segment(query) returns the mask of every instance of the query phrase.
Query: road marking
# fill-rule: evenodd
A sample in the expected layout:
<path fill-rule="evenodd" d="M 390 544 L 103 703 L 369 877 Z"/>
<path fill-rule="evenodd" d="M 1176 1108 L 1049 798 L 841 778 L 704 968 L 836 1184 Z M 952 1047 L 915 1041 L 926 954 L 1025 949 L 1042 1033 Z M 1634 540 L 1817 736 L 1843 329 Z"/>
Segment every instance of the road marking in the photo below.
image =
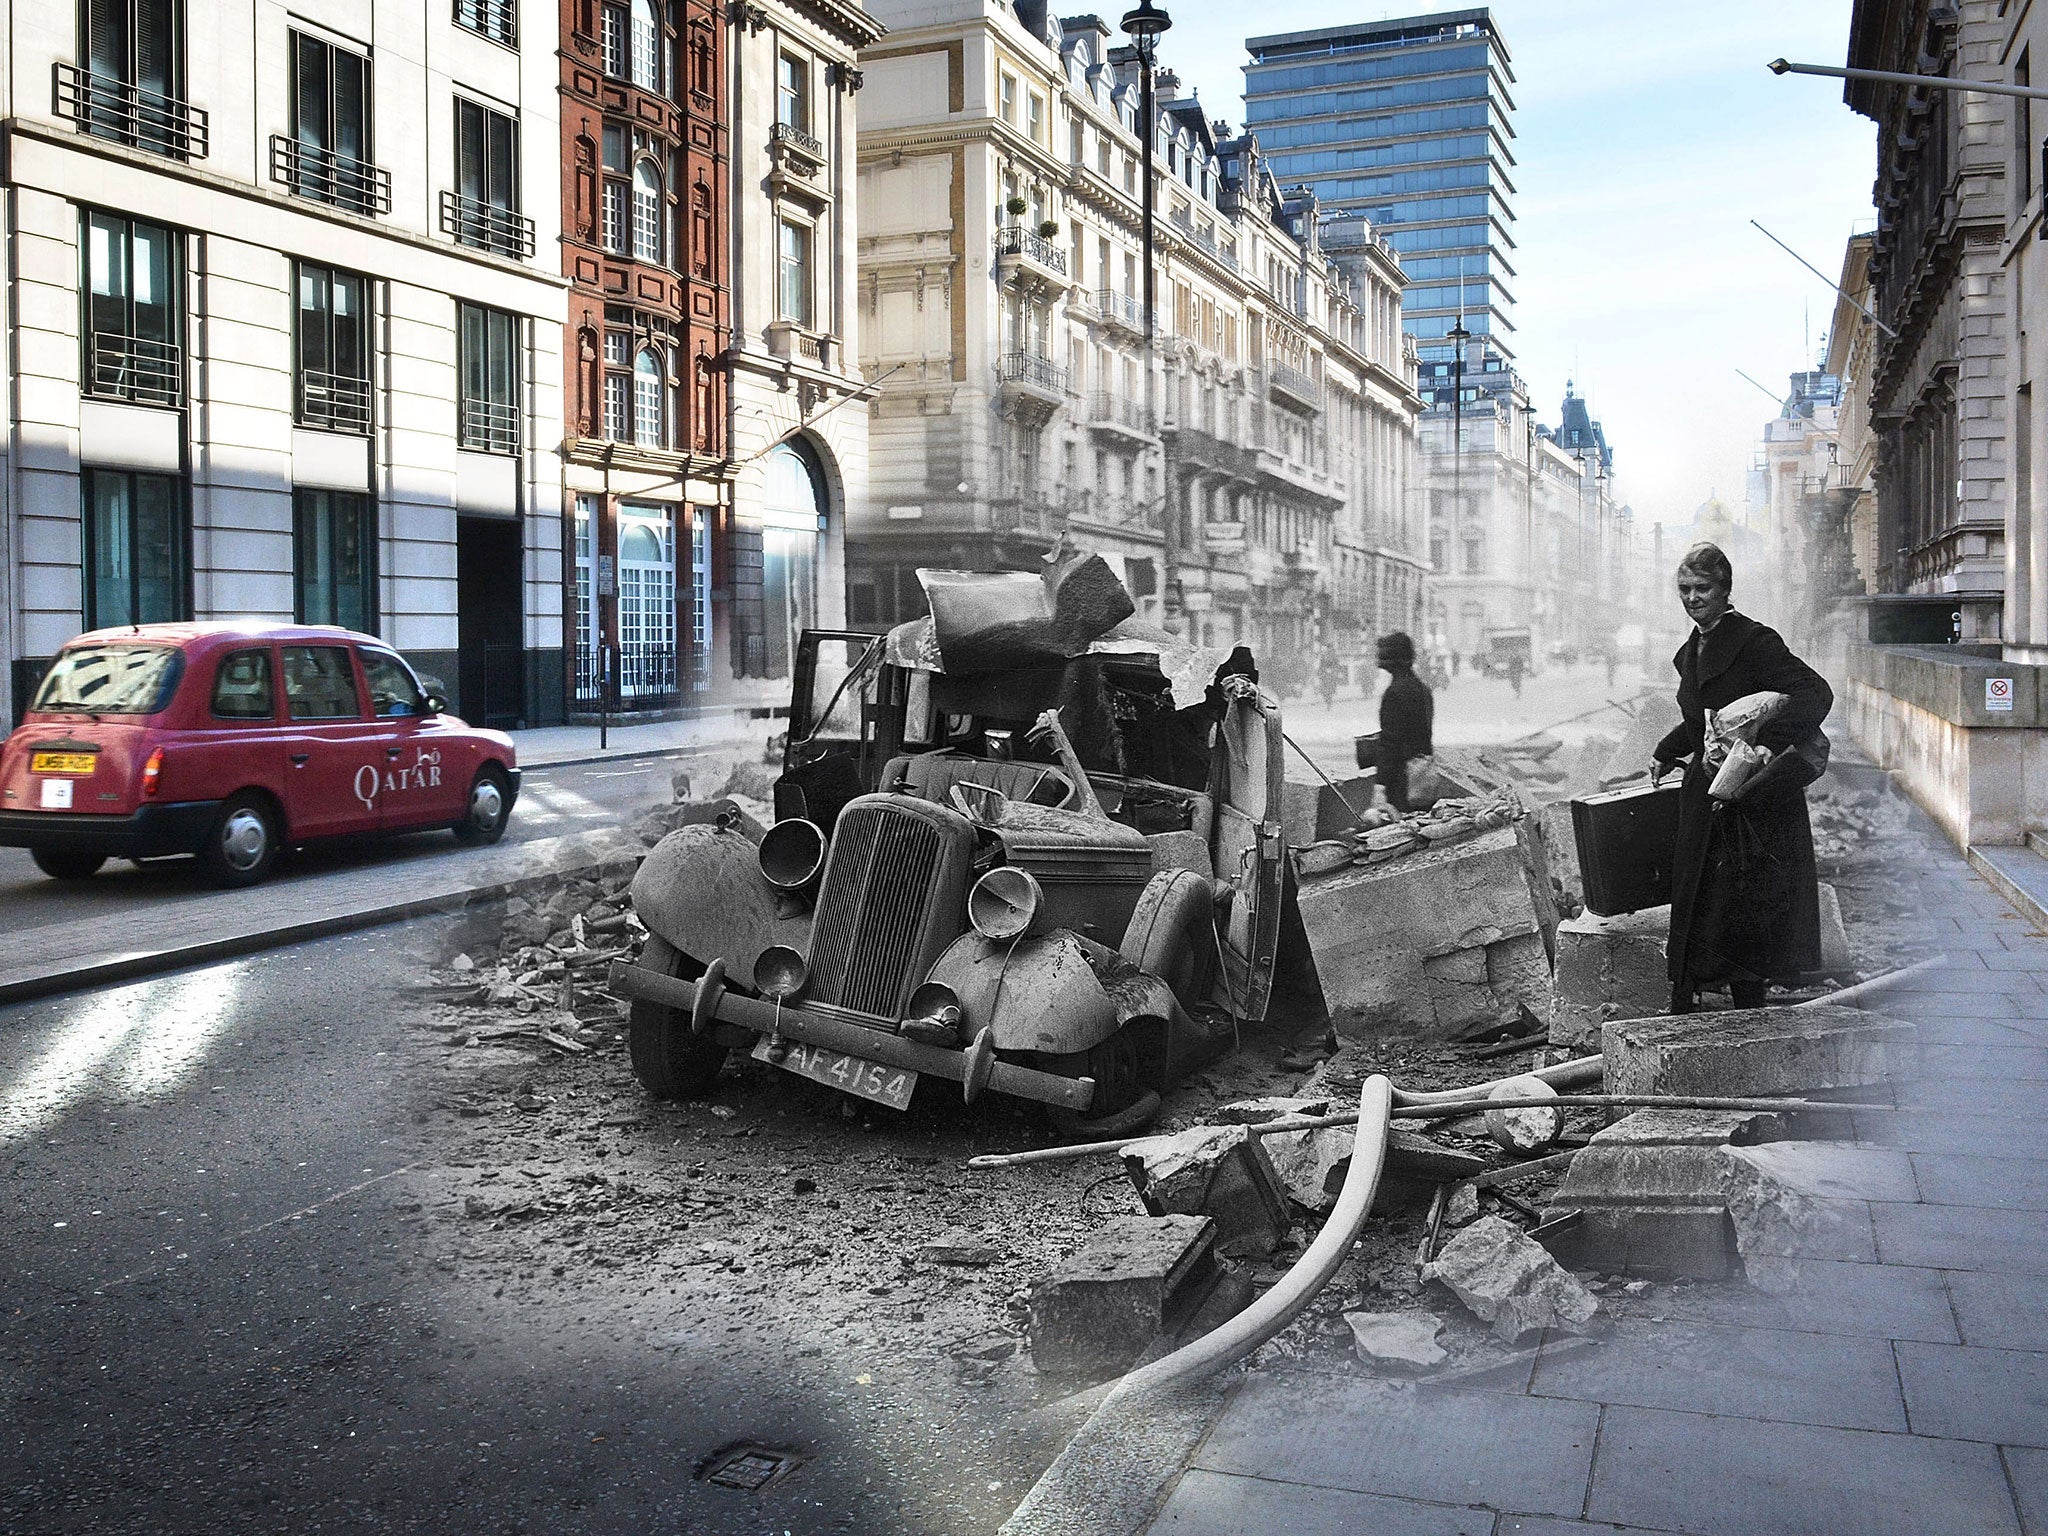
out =
<path fill-rule="evenodd" d="M 643 767 L 637 768 L 597 771 L 590 771 L 585 776 L 591 778 L 613 778 L 633 776 L 645 776 L 654 772 L 654 768 Z"/>

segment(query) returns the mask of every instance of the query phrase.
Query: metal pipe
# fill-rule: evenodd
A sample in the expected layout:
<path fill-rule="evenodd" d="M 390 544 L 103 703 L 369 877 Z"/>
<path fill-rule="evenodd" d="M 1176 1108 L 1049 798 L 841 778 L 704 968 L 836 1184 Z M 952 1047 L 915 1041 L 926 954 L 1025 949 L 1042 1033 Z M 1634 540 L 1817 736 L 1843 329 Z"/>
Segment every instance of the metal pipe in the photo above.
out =
<path fill-rule="evenodd" d="M 1425 1092 L 1394 1090 L 1394 1102 L 1398 1106 L 1471 1102 L 1476 1098 L 1483 1104 L 1486 1095 L 1502 1083 L 1533 1076 L 1555 1089 L 1600 1081 L 1603 1074 L 1603 1057 L 1597 1054 L 1558 1064 L 1532 1072 L 1515 1074 L 1459 1089 Z"/>
<path fill-rule="evenodd" d="M 1157 1391 L 1215 1373 L 1251 1352 L 1286 1328 L 1333 1277 L 1349 1253 L 1369 1213 L 1385 1156 L 1393 1087 L 1386 1077 L 1376 1074 L 1364 1082 L 1355 1118 L 1360 1130 L 1347 1177 L 1331 1215 L 1306 1252 L 1277 1284 L 1242 1312 L 1213 1331 L 1125 1377 L 1104 1403 L 1105 1411 L 1122 1396 Z"/>
<path fill-rule="evenodd" d="M 1775 75 L 1796 74 L 1903 84 L 1913 87 L 1974 92 L 2032 99 L 2048 99 L 2048 87 L 2021 86 L 2008 83 L 1954 78 L 1888 71 L 1792 63 L 1780 57 L 1766 65 Z"/>
<path fill-rule="evenodd" d="M 1886 973 L 1849 987 L 1800 1003 L 1795 1007 L 1808 1008 L 1826 1005 L 1859 1006 L 1863 999 L 1895 988 L 1910 979 L 1946 967 L 1947 957 L 1939 955 L 1901 969 Z"/>

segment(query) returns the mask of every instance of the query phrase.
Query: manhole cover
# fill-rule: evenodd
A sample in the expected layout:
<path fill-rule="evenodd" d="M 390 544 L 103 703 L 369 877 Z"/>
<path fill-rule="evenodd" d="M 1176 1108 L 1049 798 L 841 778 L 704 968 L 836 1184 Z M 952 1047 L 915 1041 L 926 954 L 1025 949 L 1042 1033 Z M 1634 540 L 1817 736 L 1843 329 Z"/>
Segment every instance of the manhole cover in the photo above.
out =
<path fill-rule="evenodd" d="M 760 1492 L 792 1471 L 805 1459 L 795 1451 L 747 1443 L 720 1449 L 705 1460 L 698 1473 L 700 1479 L 720 1486 L 751 1492 Z"/>

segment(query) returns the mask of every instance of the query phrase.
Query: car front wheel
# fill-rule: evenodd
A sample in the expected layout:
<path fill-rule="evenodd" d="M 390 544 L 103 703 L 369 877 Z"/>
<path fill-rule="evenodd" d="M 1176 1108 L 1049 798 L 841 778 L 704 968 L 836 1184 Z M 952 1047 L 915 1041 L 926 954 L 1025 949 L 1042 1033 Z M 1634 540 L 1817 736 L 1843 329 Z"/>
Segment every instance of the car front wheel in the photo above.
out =
<path fill-rule="evenodd" d="M 666 1099 L 696 1097 L 708 1092 L 728 1057 L 727 1047 L 693 1033 L 688 1015 L 647 998 L 635 998 L 630 1002 L 628 1030 L 629 1055 L 635 1076 L 652 1097 Z M 649 936 L 638 962 L 642 968 L 683 979 L 694 979 L 703 973 L 703 967 L 660 937 Z"/>
<path fill-rule="evenodd" d="M 213 883 L 228 888 L 252 886 L 267 878 L 274 868 L 280 852 L 280 831 L 277 815 L 268 801 L 259 795 L 244 792 L 229 799 L 222 807 L 201 850 L 201 859 Z"/>
<path fill-rule="evenodd" d="M 89 878 L 96 873 L 105 861 L 103 855 L 40 847 L 30 849 L 32 860 L 47 875 L 58 880 L 77 881 Z"/>
<path fill-rule="evenodd" d="M 478 773 L 471 786 L 464 818 L 453 827 L 454 834 L 464 845 L 477 846 L 493 844 L 501 839 L 506 828 L 511 808 L 511 794 L 509 781 L 503 771 L 494 764 L 487 764 Z"/>

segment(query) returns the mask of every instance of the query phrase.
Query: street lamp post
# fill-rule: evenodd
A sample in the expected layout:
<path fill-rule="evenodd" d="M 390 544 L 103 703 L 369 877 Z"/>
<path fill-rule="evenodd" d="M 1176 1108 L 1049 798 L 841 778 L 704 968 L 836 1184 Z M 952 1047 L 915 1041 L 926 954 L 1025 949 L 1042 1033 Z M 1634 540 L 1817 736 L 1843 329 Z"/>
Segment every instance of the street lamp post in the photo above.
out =
<path fill-rule="evenodd" d="M 1141 205 L 1142 211 L 1142 292 L 1147 419 L 1162 434 L 1155 370 L 1156 331 L 1154 254 L 1155 235 L 1154 143 L 1156 136 L 1154 85 L 1157 38 L 1172 26 L 1169 16 L 1150 0 L 1143 0 L 1121 18 L 1121 29 L 1131 38 L 1140 66 Z M 1169 464 L 1164 466 L 1160 594 L 1162 622 L 1169 617 L 1176 585 L 1177 523 L 1177 501 Z"/>

